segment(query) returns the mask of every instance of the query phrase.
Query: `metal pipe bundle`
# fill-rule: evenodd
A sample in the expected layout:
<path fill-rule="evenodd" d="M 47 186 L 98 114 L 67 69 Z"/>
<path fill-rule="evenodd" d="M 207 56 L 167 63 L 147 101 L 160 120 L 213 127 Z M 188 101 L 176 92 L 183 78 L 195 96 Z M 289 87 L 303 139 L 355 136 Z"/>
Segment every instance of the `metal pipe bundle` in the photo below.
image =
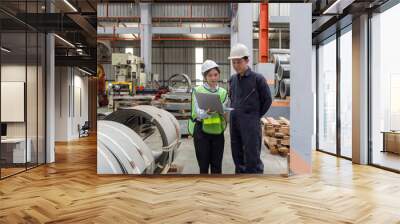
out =
<path fill-rule="evenodd" d="M 285 90 L 289 90 L 289 86 L 288 88 L 287 84 L 290 78 L 290 57 L 289 52 L 282 51 L 278 51 L 273 54 L 273 63 L 275 63 L 275 77 L 274 90 L 274 94 L 275 98 L 285 98 L 291 94 Z"/>

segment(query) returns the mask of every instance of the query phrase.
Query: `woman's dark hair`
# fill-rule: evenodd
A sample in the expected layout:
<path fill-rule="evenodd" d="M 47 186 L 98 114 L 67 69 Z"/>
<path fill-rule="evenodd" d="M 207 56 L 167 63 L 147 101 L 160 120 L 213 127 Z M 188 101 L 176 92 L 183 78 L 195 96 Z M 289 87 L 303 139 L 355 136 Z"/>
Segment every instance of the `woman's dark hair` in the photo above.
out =
<path fill-rule="evenodd" d="M 248 56 L 246 56 L 241 59 L 248 60 Z"/>
<path fill-rule="evenodd" d="M 203 77 L 204 75 L 204 79 L 208 73 L 209 72 L 213 69 L 217 70 L 217 71 L 220 75 L 220 69 L 217 67 L 213 68 L 212 68 L 206 71 L 205 73 L 204 71 Z"/>

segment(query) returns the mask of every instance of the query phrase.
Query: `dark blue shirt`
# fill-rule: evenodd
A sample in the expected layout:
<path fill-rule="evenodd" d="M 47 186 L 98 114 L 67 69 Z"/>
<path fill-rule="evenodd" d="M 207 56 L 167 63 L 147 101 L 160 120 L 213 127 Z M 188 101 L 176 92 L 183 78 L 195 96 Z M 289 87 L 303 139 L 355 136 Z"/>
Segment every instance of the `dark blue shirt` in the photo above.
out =
<path fill-rule="evenodd" d="M 229 94 L 231 105 L 234 109 L 235 113 L 241 113 L 252 114 L 256 115 L 258 119 L 264 115 L 268 110 L 272 103 L 272 99 L 270 90 L 267 84 L 265 78 L 261 74 L 254 72 L 249 68 L 242 77 L 238 73 L 232 76 L 229 81 Z"/>

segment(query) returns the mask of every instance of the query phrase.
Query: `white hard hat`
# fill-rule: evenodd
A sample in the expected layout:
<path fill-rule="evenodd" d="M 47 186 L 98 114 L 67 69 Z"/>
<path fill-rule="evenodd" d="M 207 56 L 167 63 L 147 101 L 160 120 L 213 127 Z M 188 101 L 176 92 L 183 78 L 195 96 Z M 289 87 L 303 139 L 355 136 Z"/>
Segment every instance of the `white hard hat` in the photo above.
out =
<path fill-rule="evenodd" d="M 245 57 L 249 57 L 249 50 L 244 44 L 238 43 L 231 49 L 230 56 L 227 58 L 230 60 L 235 59 L 239 59 Z"/>
<path fill-rule="evenodd" d="M 204 61 L 204 62 L 201 67 L 201 71 L 204 76 L 204 73 L 211 69 L 216 68 L 218 68 L 219 67 L 217 63 L 211 60 L 208 60 Z"/>

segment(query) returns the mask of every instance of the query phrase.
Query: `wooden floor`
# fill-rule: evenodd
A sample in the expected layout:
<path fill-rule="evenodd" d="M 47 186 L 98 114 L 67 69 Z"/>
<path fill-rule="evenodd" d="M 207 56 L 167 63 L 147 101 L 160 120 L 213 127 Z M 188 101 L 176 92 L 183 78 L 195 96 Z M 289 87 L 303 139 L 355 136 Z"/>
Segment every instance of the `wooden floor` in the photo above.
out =
<path fill-rule="evenodd" d="M 288 178 L 273 176 L 208 177 L 141 177 L 123 176 L 103 177 L 96 175 L 96 143 L 94 137 L 68 144 L 57 144 L 56 164 L 40 167 L 4 180 L 0 181 L 0 223 L 184 223 L 375 223 L 400 223 L 400 175 L 372 167 L 353 165 L 348 161 L 320 153 L 314 153 L 314 171 L 312 175 L 296 176 Z"/>
<path fill-rule="evenodd" d="M 398 154 L 393 153 L 389 152 L 383 152 L 376 150 L 378 151 L 374 151 L 373 159 L 372 159 L 374 164 L 375 164 L 393 169 L 398 170 L 400 170 L 400 155 Z"/>

